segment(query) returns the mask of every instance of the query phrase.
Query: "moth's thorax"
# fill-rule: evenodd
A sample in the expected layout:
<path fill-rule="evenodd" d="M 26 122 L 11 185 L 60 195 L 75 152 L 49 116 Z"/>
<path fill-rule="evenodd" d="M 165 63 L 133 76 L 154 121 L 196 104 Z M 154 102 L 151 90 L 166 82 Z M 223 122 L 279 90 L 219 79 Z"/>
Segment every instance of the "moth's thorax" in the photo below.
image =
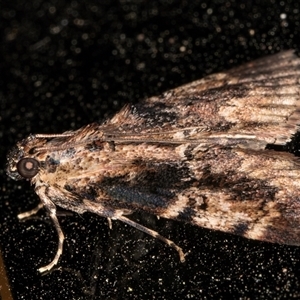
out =
<path fill-rule="evenodd" d="M 39 179 L 51 185 L 68 186 L 85 187 L 90 184 L 101 184 L 103 180 L 122 178 L 123 181 L 129 183 L 146 170 L 155 172 L 155 165 L 167 163 L 168 164 L 177 163 L 181 153 L 182 146 L 172 145 L 168 145 L 162 146 L 133 143 L 129 144 L 124 143 L 102 142 L 97 142 L 74 145 L 68 149 L 53 151 L 46 151 L 42 153 L 36 154 L 35 158 L 41 162 L 41 169 L 38 175 Z"/>

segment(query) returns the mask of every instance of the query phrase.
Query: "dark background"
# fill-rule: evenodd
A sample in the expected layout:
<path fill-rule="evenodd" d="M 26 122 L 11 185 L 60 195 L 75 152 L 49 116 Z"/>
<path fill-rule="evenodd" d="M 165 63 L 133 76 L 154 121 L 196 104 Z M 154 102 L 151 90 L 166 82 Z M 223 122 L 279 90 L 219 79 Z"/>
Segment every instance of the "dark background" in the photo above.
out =
<path fill-rule="evenodd" d="M 138 231 L 118 222 L 113 222 L 113 229 L 109 230 L 106 219 L 90 214 L 79 215 L 63 213 L 59 218 L 67 238 L 58 270 L 43 276 L 36 272 L 38 268 L 50 262 L 56 252 L 57 238 L 53 225 L 44 212 L 25 222 L 18 222 L 17 214 L 32 208 L 38 203 L 38 198 L 27 182 L 15 182 L 7 178 L 4 170 L 7 152 L 15 142 L 31 133 L 61 133 L 112 115 L 128 102 L 132 103 L 202 77 L 213 72 L 222 71 L 246 61 L 285 49 L 298 49 L 300 44 L 300 4 L 296 1 L 221 1 L 131 1 L 127 0 L 85 1 L 27 1 L 1 1 L 0 18 L 1 43 L 0 48 L 0 118 L 1 192 L 0 208 L 1 248 L 7 274 L 14 299 L 202 299 L 230 297 L 234 299 L 288 299 L 300 297 L 300 248 L 253 241 L 180 223 L 139 214 L 133 218 L 174 240 L 186 251 L 190 251 L 185 264 L 181 264 L 174 250 Z"/>

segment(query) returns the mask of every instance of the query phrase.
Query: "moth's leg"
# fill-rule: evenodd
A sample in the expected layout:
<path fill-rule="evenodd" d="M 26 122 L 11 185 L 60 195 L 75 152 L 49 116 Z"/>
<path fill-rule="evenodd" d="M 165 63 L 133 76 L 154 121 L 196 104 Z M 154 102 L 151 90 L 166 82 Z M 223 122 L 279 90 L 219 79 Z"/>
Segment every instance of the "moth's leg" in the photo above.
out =
<path fill-rule="evenodd" d="M 157 232 L 146 227 L 129 219 L 124 216 L 118 216 L 117 219 L 139 230 L 148 234 L 153 237 L 158 239 L 162 241 L 168 245 L 173 248 L 178 252 L 180 259 L 181 263 L 185 261 L 185 255 L 183 252 L 183 250 L 172 241 L 162 236 Z"/>
<path fill-rule="evenodd" d="M 18 214 L 17 218 L 21 220 L 29 217 L 31 217 L 33 215 L 35 215 L 40 209 L 44 207 L 44 205 L 41 201 L 35 208 L 26 212 Z"/>
<path fill-rule="evenodd" d="M 58 246 L 56 254 L 53 260 L 47 265 L 38 269 L 38 271 L 42 273 L 50 270 L 57 264 L 60 257 L 62 253 L 63 249 L 64 235 L 56 215 L 56 207 L 55 205 L 49 198 L 46 194 L 47 188 L 46 186 L 40 185 L 35 188 L 35 190 L 38 195 L 49 213 L 49 215 L 53 222 L 58 235 Z"/>
<path fill-rule="evenodd" d="M 112 222 L 111 218 L 107 217 L 108 224 L 110 231 L 112 228 Z"/>

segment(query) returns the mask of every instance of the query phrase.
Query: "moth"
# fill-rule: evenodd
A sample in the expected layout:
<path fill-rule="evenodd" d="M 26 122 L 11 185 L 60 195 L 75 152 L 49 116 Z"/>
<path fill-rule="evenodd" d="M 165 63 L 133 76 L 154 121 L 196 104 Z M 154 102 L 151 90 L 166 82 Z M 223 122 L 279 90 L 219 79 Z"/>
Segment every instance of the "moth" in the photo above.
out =
<path fill-rule="evenodd" d="M 13 180 L 27 179 L 33 186 L 41 201 L 36 209 L 19 215 L 20 219 L 30 216 L 45 206 L 58 233 L 58 248 L 54 259 L 47 265 L 39 269 L 40 273 L 51 269 L 58 263 L 63 248 L 64 235 L 56 215 L 56 206 L 79 213 L 91 212 L 111 220 L 119 220 L 161 240 L 178 251 L 181 262 L 185 259 L 184 251 L 173 242 L 158 233 L 130 219 L 129 215 L 135 211 L 144 211 L 164 218 L 182 221 L 207 228 L 226 232 L 261 241 L 300 246 L 300 163 L 296 155 L 288 151 L 288 146 L 294 141 L 300 121 L 300 59 L 290 50 L 251 62 L 223 73 L 214 74 L 148 99 L 136 105 L 127 105 L 113 117 L 101 123 L 93 123 L 74 131 L 68 131 L 61 134 L 34 134 L 18 142 L 8 155 L 7 173 Z"/>

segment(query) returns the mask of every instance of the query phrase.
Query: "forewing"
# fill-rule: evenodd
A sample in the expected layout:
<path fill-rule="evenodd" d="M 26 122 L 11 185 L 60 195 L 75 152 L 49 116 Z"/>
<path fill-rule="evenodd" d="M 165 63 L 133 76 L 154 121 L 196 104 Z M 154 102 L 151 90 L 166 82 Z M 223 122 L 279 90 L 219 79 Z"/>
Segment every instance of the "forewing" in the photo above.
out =
<path fill-rule="evenodd" d="M 286 144 L 297 131 L 300 115 L 299 85 L 300 69 L 300 60 L 293 51 L 285 51 L 232 69 L 227 72 L 215 74 L 167 92 L 157 97 L 152 97 L 137 105 L 132 107 L 127 106 L 100 128 L 104 133 L 104 139 L 112 138 L 116 141 L 129 140 L 149 141 L 177 143 L 187 142 L 196 143 L 211 143 L 259 149 L 264 149 L 267 144 Z"/>

